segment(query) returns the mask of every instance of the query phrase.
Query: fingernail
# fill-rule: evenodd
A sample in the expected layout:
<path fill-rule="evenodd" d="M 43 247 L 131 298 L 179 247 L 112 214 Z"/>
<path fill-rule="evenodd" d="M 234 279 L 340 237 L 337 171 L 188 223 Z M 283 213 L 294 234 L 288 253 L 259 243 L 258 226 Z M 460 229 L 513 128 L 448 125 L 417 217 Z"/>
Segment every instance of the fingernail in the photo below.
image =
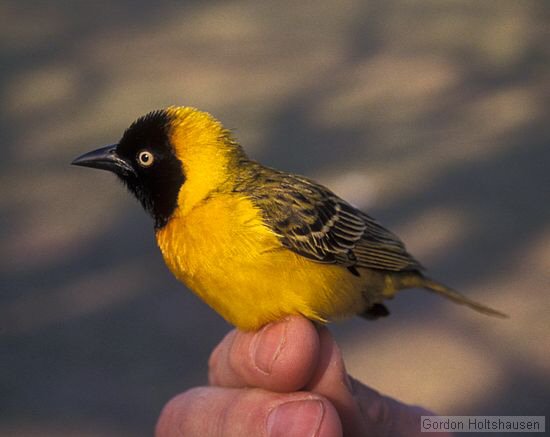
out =
<path fill-rule="evenodd" d="M 273 364 L 279 355 L 285 344 L 286 338 L 287 321 L 282 321 L 270 324 L 264 327 L 256 336 L 252 342 L 250 348 L 251 356 L 256 367 L 263 373 L 270 374 L 272 370 Z"/>
<path fill-rule="evenodd" d="M 280 405 L 270 412 L 267 421 L 267 433 L 269 437 L 276 437 L 281 436 L 290 437 L 297 436 L 301 437 L 312 436 L 316 436 L 321 426 L 324 415 L 324 406 L 320 400 L 301 400 L 287 402 Z"/>

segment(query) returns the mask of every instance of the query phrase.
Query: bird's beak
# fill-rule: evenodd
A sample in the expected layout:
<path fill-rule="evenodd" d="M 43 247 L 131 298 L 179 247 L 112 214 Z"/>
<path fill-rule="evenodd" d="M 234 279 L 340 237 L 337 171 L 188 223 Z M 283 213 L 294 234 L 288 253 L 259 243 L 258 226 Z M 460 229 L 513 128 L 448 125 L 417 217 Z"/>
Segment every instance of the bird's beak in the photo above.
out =
<path fill-rule="evenodd" d="M 73 165 L 88 167 L 110 171 L 118 175 L 123 176 L 131 174 L 135 175 L 135 171 L 129 163 L 120 157 L 117 153 L 117 144 L 108 146 L 83 154 L 75 159 L 70 163 Z"/>

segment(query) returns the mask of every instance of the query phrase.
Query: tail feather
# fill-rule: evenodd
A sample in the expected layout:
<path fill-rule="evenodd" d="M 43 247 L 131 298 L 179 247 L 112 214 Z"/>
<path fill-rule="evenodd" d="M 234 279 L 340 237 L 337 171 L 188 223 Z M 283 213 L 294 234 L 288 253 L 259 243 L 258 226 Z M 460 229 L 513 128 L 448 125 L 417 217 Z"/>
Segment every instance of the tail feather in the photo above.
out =
<path fill-rule="evenodd" d="M 443 296 L 459 304 L 465 305 L 479 312 L 484 314 L 501 318 L 508 318 L 508 315 L 477 302 L 452 289 L 426 277 L 422 277 L 421 286 L 427 290 Z"/>

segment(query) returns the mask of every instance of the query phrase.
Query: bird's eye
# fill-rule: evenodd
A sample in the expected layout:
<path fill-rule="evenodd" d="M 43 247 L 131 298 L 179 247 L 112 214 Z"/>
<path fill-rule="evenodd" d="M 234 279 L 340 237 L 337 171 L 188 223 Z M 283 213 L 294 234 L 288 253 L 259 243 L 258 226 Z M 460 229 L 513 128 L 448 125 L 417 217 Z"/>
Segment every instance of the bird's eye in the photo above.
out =
<path fill-rule="evenodd" d="M 143 150 L 138 153 L 137 158 L 139 165 L 146 168 L 151 166 L 154 162 L 154 155 L 150 152 L 146 150 Z"/>

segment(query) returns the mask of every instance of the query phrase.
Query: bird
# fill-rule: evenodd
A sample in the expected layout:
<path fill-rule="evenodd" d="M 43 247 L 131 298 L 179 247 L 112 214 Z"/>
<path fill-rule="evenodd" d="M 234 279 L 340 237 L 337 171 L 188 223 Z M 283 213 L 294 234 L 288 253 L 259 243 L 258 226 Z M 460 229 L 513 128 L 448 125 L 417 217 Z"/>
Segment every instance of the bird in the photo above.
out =
<path fill-rule="evenodd" d="M 170 106 L 141 116 L 126 129 L 119 142 L 84 154 L 72 161 L 74 165 L 106 170 L 115 174 L 153 218 L 156 241 L 166 264 L 175 277 L 182 282 L 232 325 L 244 331 L 258 330 L 263 326 L 291 315 L 301 315 L 316 323 L 323 324 L 357 315 L 373 321 L 390 313 L 385 303 L 403 289 L 423 288 L 484 314 L 505 318 L 506 314 L 479 303 L 425 275 L 423 266 L 409 253 L 401 240 L 371 217 L 341 198 L 325 187 L 308 178 L 267 167 L 249 158 L 230 130 L 209 113 L 188 106 Z"/>

